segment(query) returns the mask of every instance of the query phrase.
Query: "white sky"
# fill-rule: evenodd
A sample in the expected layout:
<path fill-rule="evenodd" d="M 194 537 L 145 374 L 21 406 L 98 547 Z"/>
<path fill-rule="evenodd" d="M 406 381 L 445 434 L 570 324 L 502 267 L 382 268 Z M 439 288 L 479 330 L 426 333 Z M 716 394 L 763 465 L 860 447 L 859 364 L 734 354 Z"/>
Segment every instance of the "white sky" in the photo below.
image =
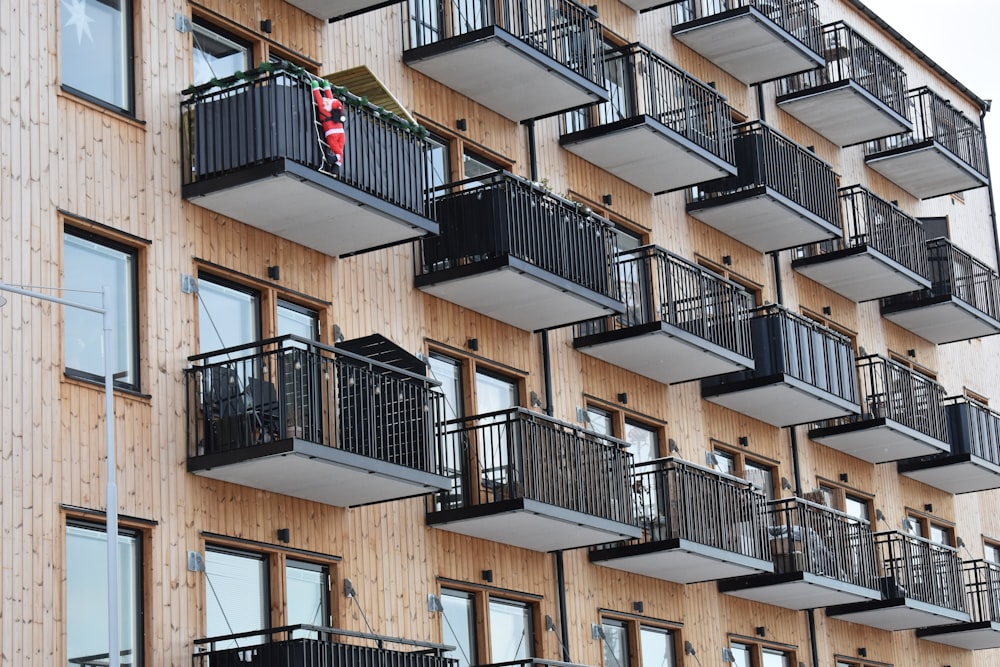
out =
<path fill-rule="evenodd" d="M 929 57 L 982 99 L 994 100 L 993 110 L 986 115 L 986 130 L 992 174 L 1000 174 L 1000 2 L 994 0 L 861 0 L 864 4 L 886 21 Z"/>

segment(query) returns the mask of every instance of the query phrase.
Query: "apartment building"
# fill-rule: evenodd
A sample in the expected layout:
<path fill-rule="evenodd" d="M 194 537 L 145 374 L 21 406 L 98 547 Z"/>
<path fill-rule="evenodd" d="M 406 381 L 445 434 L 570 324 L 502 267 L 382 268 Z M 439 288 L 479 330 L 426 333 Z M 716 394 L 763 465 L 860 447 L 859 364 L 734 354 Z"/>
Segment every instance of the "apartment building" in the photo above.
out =
<path fill-rule="evenodd" d="M 0 662 L 12 665 L 262 667 L 682 666 L 796 667 L 987 666 L 1000 661 L 1000 255 L 982 122 L 990 106 L 857 0 L 477 0 L 170 0 L 12 0 L 0 29 L 0 443 Z"/>

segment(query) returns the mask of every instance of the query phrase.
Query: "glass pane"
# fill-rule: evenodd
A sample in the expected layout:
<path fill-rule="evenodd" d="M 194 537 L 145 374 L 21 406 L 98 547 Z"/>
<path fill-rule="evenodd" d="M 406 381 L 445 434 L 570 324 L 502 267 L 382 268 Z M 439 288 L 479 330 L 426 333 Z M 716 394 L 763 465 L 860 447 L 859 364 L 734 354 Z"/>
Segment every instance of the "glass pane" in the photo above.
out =
<path fill-rule="evenodd" d="M 474 602 L 472 594 L 456 591 L 446 591 L 442 590 L 441 599 L 443 610 L 443 641 L 445 645 L 455 646 L 457 650 L 444 653 L 445 657 L 456 659 L 459 667 L 467 667 L 476 664 L 475 625 Z"/>
<path fill-rule="evenodd" d="M 951 538 L 951 529 L 947 527 L 931 523 L 929 527 L 930 529 L 929 539 L 936 543 L 950 546 L 952 541 Z"/>
<path fill-rule="evenodd" d="M 279 301 L 277 309 L 277 332 L 278 336 L 287 335 L 295 335 L 305 339 L 319 341 L 319 317 L 316 312 L 290 303 Z M 288 346 L 305 348 L 303 344 L 292 342 Z"/>
<path fill-rule="evenodd" d="M 512 492 L 519 480 L 520 461 L 510 459 L 514 449 L 512 440 L 517 432 L 508 432 L 508 415 L 502 414 L 480 420 L 478 424 L 482 427 L 479 445 L 484 486 L 488 488 L 497 488 L 502 487 Z M 518 406 L 517 384 L 513 380 L 477 371 L 476 378 L 477 402 L 477 413 L 481 415 L 503 411 Z"/>
<path fill-rule="evenodd" d="M 329 578 L 328 567 L 295 561 L 288 559 L 286 563 L 287 611 L 287 625 L 303 624 L 326 627 L 330 625 L 329 600 Z M 307 637 L 318 638 L 318 633 L 301 631 L 294 633 L 295 637 Z"/>
<path fill-rule="evenodd" d="M 603 643 L 604 661 L 604 667 L 629 667 L 629 657 L 628 638 L 625 623 L 618 621 L 607 621 L 603 622 L 603 630 L 605 635 Z"/>
<path fill-rule="evenodd" d="M 445 397 L 445 411 L 446 419 L 452 420 L 457 418 L 463 414 L 463 397 L 461 361 L 436 353 L 432 352 L 429 357 L 431 376 L 441 384 L 441 389 Z"/>
<path fill-rule="evenodd" d="M 65 0 L 60 3 L 62 84 L 127 111 L 131 111 L 131 3 L 127 0 Z"/>
<path fill-rule="evenodd" d="M 984 559 L 990 562 L 1000 564 L 1000 546 L 992 544 L 986 544 L 984 547 Z"/>
<path fill-rule="evenodd" d="M 785 652 L 774 649 L 764 648 L 762 650 L 763 662 L 763 667 L 788 667 L 790 664 L 790 656 Z"/>
<path fill-rule="evenodd" d="M 214 282 L 202 277 L 199 281 L 199 349 L 203 352 L 218 350 L 252 342 L 258 339 L 259 323 L 259 311 L 257 295 Z"/>
<path fill-rule="evenodd" d="M 845 513 L 851 516 L 859 519 L 870 520 L 868 500 L 849 495 L 845 495 Z"/>
<path fill-rule="evenodd" d="M 195 22 L 193 32 L 194 85 L 209 82 L 212 78 L 221 79 L 240 71 L 245 71 L 251 68 L 251 50 L 249 46 L 223 34 L 210 26 Z"/>
<path fill-rule="evenodd" d="M 752 667 L 751 657 L 752 658 L 751 646 L 738 643 L 733 643 L 731 646 L 731 651 L 734 657 L 734 664 L 738 667 Z"/>
<path fill-rule="evenodd" d="M 134 253 L 111 247 L 92 240 L 67 233 L 64 237 L 64 285 L 91 293 L 68 292 L 66 298 L 97 307 L 102 307 L 101 288 L 109 286 L 115 315 L 115 357 L 112 361 L 112 372 L 127 374 L 117 381 L 133 386 L 137 385 L 137 335 L 135 302 L 136 272 Z M 104 379 L 104 356 L 103 315 L 71 307 L 64 307 L 66 367 Z"/>
<path fill-rule="evenodd" d="M 588 405 L 587 410 L 589 420 L 587 427 L 591 430 L 602 435 L 613 436 L 613 418 L 611 412 Z"/>
<path fill-rule="evenodd" d="M 769 500 L 774 500 L 774 495 L 773 472 L 771 468 L 765 465 L 747 461 L 745 465 L 746 469 L 746 479 L 756 488 L 762 490 Z"/>
<path fill-rule="evenodd" d="M 476 179 L 487 174 L 494 172 L 499 168 L 498 165 L 476 155 L 466 152 L 463 156 L 463 167 L 464 179 Z M 474 187 L 480 183 L 480 181 L 474 181 L 467 184 L 465 187 L 470 188 Z"/>
<path fill-rule="evenodd" d="M 491 600 L 489 604 L 492 659 L 493 663 L 522 660 L 530 657 L 532 653 L 531 614 L 530 608 L 525 604 L 499 600 Z"/>
<path fill-rule="evenodd" d="M 207 635 L 220 636 L 262 629 L 269 627 L 267 595 L 267 562 L 261 556 L 208 549 L 205 561 Z M 216 644 L 219 649 L 265 642 L 264 635 Z"/>
<path fill-rule="evenodd" d="M 674 633 L 668 630 L 643 626 L 640 630 L 642 657 L 642 667 L 673 667 L 676 663 L 676 657 L 674 639 Z"/>
<path fill-rule="evenodd" d="M 638 423 L 626 420 L 625 431 L 625 440 L 630 444 L 629 451 L 634 456 L 634 463 L 642 463 L 659 457 L 658 434 L 654 429 Z"/>
<path fill-rule="evenodd" d="M 448 140 L 430 134 L 427 139 L 429 146 L 427 156 L 430 173 L 429 178 L 430 189 L 436 188 L 450 183 L 452 179 L 451 173 L 450 146 Z M 435 194 L 444 194 L 440 192 Z"/>
<path fill-rule="evenodd" d="M 107 535 L 103 527 L 89 527 L 69 525 L 67 529 L 66 552 L 66 631 L 67 655 L 70 660 L 86 656 L 108 655 L 108 620 Z M 139 541 L 135 534 L 118 534 L 119 589 L 119 645 L 122 665 L 141 664 L 141 638 L 139 625 L 141 597 L 140 579 L 141 575 Z"/>
<path fill-rule="evenodd" d="M 721 472 L 732 476 L 736 475 L 735 457 L 729 453 L 718 450 L 713 452 L 716 460 L 715 468 Z"/>

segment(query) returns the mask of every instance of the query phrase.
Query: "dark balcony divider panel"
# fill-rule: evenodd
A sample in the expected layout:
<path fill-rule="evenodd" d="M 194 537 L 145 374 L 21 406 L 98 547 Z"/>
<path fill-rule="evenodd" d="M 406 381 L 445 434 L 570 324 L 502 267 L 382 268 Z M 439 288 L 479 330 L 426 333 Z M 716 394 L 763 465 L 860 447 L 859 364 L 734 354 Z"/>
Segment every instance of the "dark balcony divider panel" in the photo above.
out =
<path fill-rule="evenodd" d="M 948 432 L 953 454 L 969 454 L 1000 466 L 1000 414 L 975 400 L 965 397 L 954 397 L 946 401 L 946 408 Z"/>
<path fill-rule="evenodd" d="M 441 236 L 422 240 L 423 258 L 422 274 L 430 274 L 459 266 L 467 266 L 497 258 L 513 257 L 605 296 L 617 298 L 617 288 L 612 276 L 611 262 L 618 248 L 609 222 L 585 211 L 582 207 L 554 195 L 533 184 L 502 171 L 480 185 L 442 195 L 436 202 Z"/>
<path fill-rule="evenodd" d="M 522 408 L 513 409 L 455 420 L 444 425 L 442 460 L 454 465 L 452 490 L 439 494 L 438 507 L 443 510 L 482 505 L 521 498 L 624 523 L 633 523 L 632 508 L 629 495 L 632 457 L 625 449 L 626 443 L 590 432 Z"/>
<path fill-rule="evenodd" d="M 311 83 L 279 71 L 222 89 L 213 89 L 193 94 L 182 103 L 182 117 L 188 120 L 190 130 L 182 134 L 184 185 L 233 173 L 242 169 L 280 159 L 288 159 L 319 171 L 324 157 L 318 142 L 322 139 L 315 123 Z M 337 96 L 344 102 L 346 142 L 343 168 L 337 178 L 350 185 L 412 212 L 433 219 L 433 210 L 426 195 L 426 140 L 401 124 L 400 120 L 367 104 L 361 105 L 348 93 Z"/>
<path fill-rule="evenodd" d="M 881 575 L 880 584 L 884 599 L 890 599 L 904 597 L 959 611 L 965 611 L 964 591 L 962 573 L 962 562 L 954 548 L 932 542 L 926 539 L 896 532 L 882 532 L 874 536 L 880 564 Z"/>
<path fill-rule="evenodd" d="M 964 583 L 966 610 L 970 615 L 972 623 L 991 622 L 1000 623 L 1000 564 L 993 563 L 985 560 L 973 560 L 962 563 L 962 571 Z"/>

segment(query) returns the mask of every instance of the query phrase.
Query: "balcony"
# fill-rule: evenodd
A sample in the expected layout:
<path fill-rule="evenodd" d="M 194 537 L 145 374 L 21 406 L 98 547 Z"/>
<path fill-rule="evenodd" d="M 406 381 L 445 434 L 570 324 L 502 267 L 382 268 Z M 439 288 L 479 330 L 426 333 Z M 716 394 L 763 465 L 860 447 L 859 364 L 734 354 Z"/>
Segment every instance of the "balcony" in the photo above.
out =
<path fill-rule="evenodd" d="M 589 556 L 591 561 L 608 567 L 679 583 L 692 583 L 773 571 L 768 539 L 766 498 L 749 482 L 674 458 L 667 458 L 636 465 L 634 473 L 634 511 L 643 530 L 640 538 L 591 549 Z"/>
<path fill-rule="evenodd" d="M 284 0 L 289 4 L 298 8 L 318 18 L 332 22 L 338 19 L 346 18 L 398 3 L 401 0 Z"/>
<path fill-rule="evenodd" d="M 944 388 L 932 380 L 894 361 L 880 356 L 871 355 L 858 359 L 857 366 L 860 386 L 862 413 L 816 424 L 809 432 L 810 438 L 834 449 L 872 463 L 878 463 L 945 452 L 949 450 L 944 401 Z"/>
<path fill-rule="evenodd" d="M 989 184 L 985 140 L 980 126 L 956 109 L 948 102 L 925 87 L 908 92 L 908 116 L 913 122 L 913 131 L 873 142 L 866 146 L 866 164 L 916 197 L 924 199 L 985 186 Z"/>
<path fill-rule="evenodd" d="M 891 631 L 903 630 L 940 625 L 970 620 L 965 610 L 962 577 L 962 562 L 954 548 L 911 535 L 894 532 L 883 532 L 874 536 L 880 567 L 879 585 L 882 599 L 834 606 L 826 609 L 826 616 Z"/>
<path fill-rule="evenodd" d="M 626 313 L 582 324 L 577 327 L 574 347 L 584 353 L 663 383 L 675 383 L 755 367 L 751 355 L 749 318 L 752 298 L 741 286 L 656 246 L 647 246 L 618 255 L 615 272 L 618 279 L 618 292 L 626 304 Z"/>
<path fill-rule="evenodd" d="M 191 357 L 192 366 L 185 370 L 187 395 L 188 471 L 196 475 L 336 506 L 354 506 L 409 497 L 449 488 L 450 480 L 441 473 L 436 454 L 435 424 L 440 413 L 440 393 L 434 390 L 434 383 L 422 375 L 422 363 L 377 334 L 333 348 L 290 335 Z M 372 358 L 390 350 L 401 362 L 392 366 Z M 368 357 L 349 350 L 356 345 L 369 353 Z M 409 370 L 400 365 L 408 360 Z"/>
<path fill-rule="evenodd" d="M 967 650 L 1000 649 L 1000 565 L 982 560 L 967 561 L 962 565 L 966 598 L 966 608 L 971 618 L 965 622 L 918 629 L 916 633 L 917 637 Z"/>
<path fill-rule="evenodd" d="M 458 661 L 441 655 L 451 647 L 431 643 L 303 624 L 258 630 L 194 640 L 197 650 L 192 657 L 192 667 L 320 667 L 358 665 L 378 665 L 382 667 L 458 667 Z M 383 647 L 387 644 L 402 646 L 402 650 L 391 650 Z M 359 642 L 374 642 L 376 646 L 364 646 Z"/>
<path fill-rule="evenodd" d="M 813 0 L 682 0 L 672 5 L 673 36 L 733 76 L 747 84 L 766 81 L 823 66 L 821 28 L 817 3 Z"/>
<path fill-rule="evenodd" d="M 847 146 L 911 131 L 912 125 L 907 116 L 907 79 L 903 68 L 867 40 L 842 22 L 824 26 L 821 38 L 826 67 L 790 76 L 777 82 L 777 103 L 782 109 L 839 146 Z"/>
<path fill-rule="evenodd" d="M 450 478 L 450 488 L 438 494 L 436 505 L 427 515 L 428 525 L 457 533 L 545 552 L 639 537 L 642 532 L 635 522 L 631 476 L 632 458 L 624 443 L 521 408 L 513 409 L 454 420 L 444 425 L 444 448 L 441 458 Z"/>
<path fill-rule="evenodd" d="M 415 285 L 425 292 L 528 331 L 544 330 L 624 311 L 611 268 L 617 247 L 609 222 L 535 184 L 503 171 L 498 173 L 448 187 L 466 185 L 468 189 L 445 192 L 436 202 L 442 235 L 422 242 L 422 264 L 418 265 Z"/>
<path fill-rule="evenodd" d="M 689 214 L 735 239 L 762 252 L 768 252 L 836 238 L 842 236 L 835 174 L 830 166 L 812 153 L 763 123 L 754 122 L 735 126 L 735 152 L 738 175 L 703 184 L 694 190 L 686 207 Z"/>
<path fill-rule="evenodd" d="M 760 574 L 724 580 L 718 583 L 718 591 L 750 600 L 800 610 L 877 599 L 879 595 L 874 545 L 868 523 L 829 508 L 798 498 L 786 498 L 770 502 L 769 546 L 775 569 L 774 574 Z"/>
<path fill-rule="evenodd" d="M 255 70 L 242 79 L 225 80 L 223 87 L 203 86 L 191 90 L 181 105 L 182 127 L 182 196 L 194 204 L 329 255 L 340 256 L 409 241 L 439 231 L 425 191 L 427 141 L 408 121 L 380 111 L 346 92 L 335 95 L 344 102 L 346 143 L 343 168 L 326 165 L 315 126 L 311 82 L 279 67 L 270 72 Z"/>
<path fill-rule="evenodd" d="M 992 335 L 1000 333 L 1000 277 L 995 270 L 955 246 L 944 237 L 926 241 L 926 249 L 931 285 L 929 289 L 906 293 L 883 299 L 881 303 L 882 316 L 904 328 L 936 344 L 941 344 Z"/>
<path fill-rule="evenodd" d="M 771 305 L 756 309 L 750 323 L 754 370 L 740 371 L 702 380 L 702 395 L 705 399 L 775 426 L 788 426 L 835 418 L 859 413 L 857 377 L 855 371 L 855 355 L 850 341 L 842 335 L 816 322 L 791 312 L 780 306 Z"/>
<path fill-rule="evenodd" d="M 608 99 L 602 72 L 602 35 L 595 11 L 573 0 L 511 0 L 503 2 L 492 0 L 410 0 L 403 15 L 404 46 L 403 59 L 407 65 L 480 104 L 514 121 L 540 118 Z"/>
<path fill-rule="evenodd" d="M 604 64 L 606 84 L 612 99 L 592 109 L 583 110 L 567 119 L 567 132 L 560 138 L 560 144 L 569 151 L 645 191 L 656 194 L 735 174 L 732 129 L 729 108 L 722 95 L 638 43 L 605 52 Z"/>
<path fill-rule="evenodd" d="M 968 493 L 1000 488 L 1000 413 L 975 400 L 965 397 L 953 397 L 944 402 L 951 450 L 945 453 L 897 462 L 898 473 L 953 494 Z"/>
<path fill-rule="evenodd" d="M 844 235 L 840 238 L 798 248 L 791 266 L 803 275 L 856 302 L 866 301 L 930 287 L 929 268 L 927 263 L 925 231 L 921 223 L 859 185 L 839 189 Z"/>

